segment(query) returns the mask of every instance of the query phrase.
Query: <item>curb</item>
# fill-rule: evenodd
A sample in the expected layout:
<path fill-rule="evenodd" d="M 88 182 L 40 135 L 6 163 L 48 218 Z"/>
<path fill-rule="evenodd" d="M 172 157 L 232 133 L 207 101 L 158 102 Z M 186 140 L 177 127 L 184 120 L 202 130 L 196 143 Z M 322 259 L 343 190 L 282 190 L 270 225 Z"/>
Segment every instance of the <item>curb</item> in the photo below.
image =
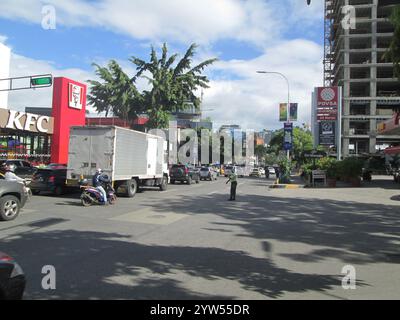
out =
<path fill-rule="evenodd" d="M 304 185 L 288 184 L 273 184 L 275 185 L 270 185 L 269 188 L 274 189 L 296 189 L 305 188 L 305 186 Z"/>

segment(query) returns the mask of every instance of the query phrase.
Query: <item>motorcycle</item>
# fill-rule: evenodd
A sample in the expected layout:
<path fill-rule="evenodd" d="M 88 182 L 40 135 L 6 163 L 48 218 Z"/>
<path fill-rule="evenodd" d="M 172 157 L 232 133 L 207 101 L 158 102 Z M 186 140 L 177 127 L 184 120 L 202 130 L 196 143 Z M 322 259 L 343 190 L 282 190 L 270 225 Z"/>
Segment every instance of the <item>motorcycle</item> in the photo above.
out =
<path fill-rule="evenodd" d="M 103 203 L 103 196 L 101 192 L 95 188 L 95 187 L 82 185 L 81 187 L 83 191 L 80 198 L 83 206 L 88 207 L 92 205 L 99 205 Z M 111 205 L 115 204 L 117 198 L 115 194 L 115 190 L 114 189 L 110 183 L 108 183 L 104 186 L 107 196 L 107 202 Z"/>
<path fill-rule="evenodd" d="M 372 179 L 371 171 L 369 170 L 364 170 L 362 176 L 363 177 L 363 181 L 365 181 L 370 182 Z"/>

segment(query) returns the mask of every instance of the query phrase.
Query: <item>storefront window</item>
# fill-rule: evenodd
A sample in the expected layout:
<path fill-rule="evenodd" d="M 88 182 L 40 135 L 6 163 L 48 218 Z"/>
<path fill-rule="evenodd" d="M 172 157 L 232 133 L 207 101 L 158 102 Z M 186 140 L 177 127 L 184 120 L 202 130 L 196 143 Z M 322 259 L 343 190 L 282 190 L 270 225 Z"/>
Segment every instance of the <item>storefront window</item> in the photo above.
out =
<path fill-rule="evenodd" d="M 50 162 L 50 155 L 51 137 L 50 135 L 27 132 L 23 132 L 14 130 L 0 129 L 0 159 L 22 159 L 34 163 L 42 163 L 46 164 Z"/>

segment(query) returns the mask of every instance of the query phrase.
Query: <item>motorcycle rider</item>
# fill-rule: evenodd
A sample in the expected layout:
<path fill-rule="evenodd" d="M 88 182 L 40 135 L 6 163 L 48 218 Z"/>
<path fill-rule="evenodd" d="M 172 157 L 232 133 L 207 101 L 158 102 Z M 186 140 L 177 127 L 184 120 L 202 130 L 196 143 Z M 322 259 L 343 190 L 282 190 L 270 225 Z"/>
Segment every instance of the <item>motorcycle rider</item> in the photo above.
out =
<path fill-rule="evenodd" d="M 103 173 L 102 169 L 98 168 L 96 171 L 95 175 L 93 177 L 92 183 L 95 188 L 102 194 L 103 201 L 101 204 L 105 205 L 108 203 L 107 199 L 107 195 L 105 190 L 103 186 L 103 183 L 107 183 L 109 182 L 108 178 L 103 175 Z"/>

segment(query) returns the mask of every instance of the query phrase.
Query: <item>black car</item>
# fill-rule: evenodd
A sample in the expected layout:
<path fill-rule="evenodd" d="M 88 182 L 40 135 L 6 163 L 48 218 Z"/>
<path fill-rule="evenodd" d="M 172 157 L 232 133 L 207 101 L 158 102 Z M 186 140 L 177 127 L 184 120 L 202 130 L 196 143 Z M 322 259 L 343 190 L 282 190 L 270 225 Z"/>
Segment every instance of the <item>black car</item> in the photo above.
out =
<path fill-rule="evenodd" d="M 33 194 L 37 195 L 41 192 L 50 192 L 58 196 L 63 194 L 66 190 L 66 180 L 67 168 L 65 165 L 57 164 L 51 164 L 45 168 L 39 168 L 35 173 L 29 186 Z"/>
<path fill-rule="evenodd" d="M 24 160 L 0 160 L 0 167 L 4 164 L 13 168 L 16 175 L 24 179 L 30 179 L 37 169 L 37 168 L 33 166 L 28 162 Z"/>
<path fill-rule="evenodd" d="M 197 183 L 201 182 L 200 181 L 200 175 L 199 171 L 195 170 L 195 168 L 190 167 L 186 165 L 176 164 L 171 167 L 170 172 L 170 180 L 173 185 L 176 181 L 186 182 L 190 185 L 194 181 Z"/>
<path fill-rule="evenodd" d="M 26 189 L 24 185 L 20 183 L 12 181 L 7 181 L 3 179 L 0 179 L 0 221 L 7 221 L 14 220 L 18 215 L 21 209 L 25 204 L 28 198 L 28 194 Z"/>
<path fill-rule="evenodd" d="M 4 253 L 0 252 L 0 300 L 22 300 L 26 284 L 26 278 L 21 268 L 15 260 L 11 257 Z"/>

